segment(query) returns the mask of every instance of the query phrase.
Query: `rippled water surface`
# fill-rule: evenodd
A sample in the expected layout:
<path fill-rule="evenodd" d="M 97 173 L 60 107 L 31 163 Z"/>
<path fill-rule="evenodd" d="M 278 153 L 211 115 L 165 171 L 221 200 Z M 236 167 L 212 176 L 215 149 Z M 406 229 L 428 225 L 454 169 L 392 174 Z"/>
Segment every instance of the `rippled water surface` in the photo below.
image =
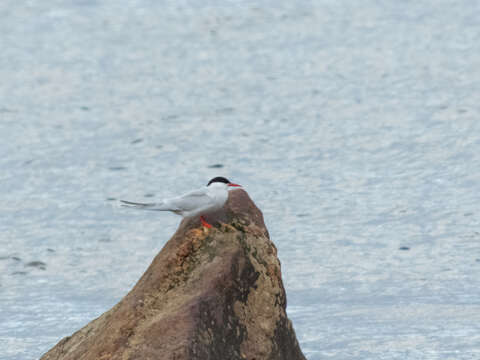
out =
<path fill-rule="evenodd" d="M 50 347 L 114 305 L 128 292 L 175 230 L 180 219 L 172 214 L 132 212 L 113 206 L 117 198 L 152 201 L 201 186 L 214 176 L 225 175 L 244 185 L 265 216 L 272 239 L 278 247 L 288 299 L 288 311 L 307 359 L 480 359 L 480 95 L 480 4 L 473 1 L 262 1 L 108 1 L 84 0 L 22 1 L 4 0 L 0 5 L 0 359 L 35 360 Z"/>

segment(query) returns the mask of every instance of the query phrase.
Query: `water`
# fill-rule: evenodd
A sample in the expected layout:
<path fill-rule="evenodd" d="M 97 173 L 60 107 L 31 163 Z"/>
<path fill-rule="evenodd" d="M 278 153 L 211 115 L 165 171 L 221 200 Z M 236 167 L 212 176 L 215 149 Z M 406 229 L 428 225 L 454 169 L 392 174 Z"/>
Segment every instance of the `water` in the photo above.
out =
<path fill-rule="evenodd" d="M 243 184 L 264 214 L 271 236 L 278 248 L 288 299 L 288 311 L 307 359 L 480 359 L 480 234 L 478 205 L 480 200 L 480 102 L 480 46 L 479 3 L 468 1 L 333 1 L 265 2 L 208 0 L 204 2 L 59 0 L 46 2 L 5 0 L 0 4 L 0 191 L 0 359 L 34 360 L 60 340 L 116 304 L 131 288 L 175 230 L 180 219 L 172 214 L 138 213 L 116 208 L 114 199 L 149 200 L 174 195 L 206 183 L 213 176 L 222 175 Z"/>

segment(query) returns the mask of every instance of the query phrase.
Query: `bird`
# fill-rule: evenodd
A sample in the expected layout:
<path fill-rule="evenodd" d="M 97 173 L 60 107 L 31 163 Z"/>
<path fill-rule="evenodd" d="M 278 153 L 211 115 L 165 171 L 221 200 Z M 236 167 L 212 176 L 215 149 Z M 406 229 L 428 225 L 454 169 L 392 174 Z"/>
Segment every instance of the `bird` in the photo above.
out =
<path fill-rule="evenodd" d="M 189 192 L 180 196 L 168 199 L 155 203 L 142 203 L 120 200 L 123 207 L 145 210 L 158 211 L 170 211 L 176 214 L 180 215 L 184 218 L 191 218 L 199 216 L 202 225 L 207 228 L 213 227 L 205 220 L 204 216 L 223 207 L 228 198 L 228 192 L 231 187 L 241 187 L 241 185 L 230 182 L 227 178 L 219 176 L 211 179 L 206 186 Z"/>

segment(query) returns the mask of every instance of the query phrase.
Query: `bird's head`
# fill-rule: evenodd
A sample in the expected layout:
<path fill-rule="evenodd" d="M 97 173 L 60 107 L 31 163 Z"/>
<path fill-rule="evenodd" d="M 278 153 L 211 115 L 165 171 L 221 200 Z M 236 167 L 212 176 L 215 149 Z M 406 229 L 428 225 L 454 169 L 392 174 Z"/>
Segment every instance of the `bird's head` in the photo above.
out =
<path fill-rule="evenodd" d="M 215 177 L 208 182 L 207 187 L 210 186 L 215 186 L 234 187 L 240 187 L 241 185 L 236 184 L 229 181 L 227 178 L 223 177 Z"/>

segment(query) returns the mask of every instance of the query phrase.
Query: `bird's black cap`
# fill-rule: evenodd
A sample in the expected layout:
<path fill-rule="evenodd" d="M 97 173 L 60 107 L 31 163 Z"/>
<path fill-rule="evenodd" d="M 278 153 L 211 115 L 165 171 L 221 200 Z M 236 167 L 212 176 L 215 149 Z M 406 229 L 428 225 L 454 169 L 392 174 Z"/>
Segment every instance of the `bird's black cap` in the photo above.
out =
<path fill-rule="evenodd" d="M 213 183 L 215 182 L 219 182 L 227 184 L 231 183 L 230 182 L 230 181 L 224 177 L 216 177 L 212 179 L 208 182 L 207 186 L 208 186 Z"/>

